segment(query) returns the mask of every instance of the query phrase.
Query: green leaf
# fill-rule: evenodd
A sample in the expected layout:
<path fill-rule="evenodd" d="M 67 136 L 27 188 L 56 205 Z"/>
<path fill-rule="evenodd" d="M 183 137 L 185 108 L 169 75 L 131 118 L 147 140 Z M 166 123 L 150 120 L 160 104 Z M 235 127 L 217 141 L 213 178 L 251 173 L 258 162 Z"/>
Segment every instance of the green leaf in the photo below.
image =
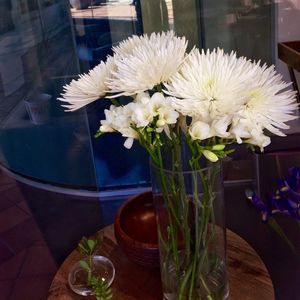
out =
<path fill-rule="evenodd" d="M 268 222 L 268 223 L 275 232 L 285 241 L 292 251 L 294 253 L 296 253 L 295 246 L 293 244 L 286 235 L 279 224 L 278 223 L 273 217 L 269 217 Z"/>
<path fill-rule="evenodd" d="M 80 252 L 87 255 L 88 253 L 89 255 L 89 246 L 87 242 L 87 238 L 86 237 L 82 237 L 82 238 L 79 243 L 78 246 Z"/>
<path fill-rule="evenodd" d="M 79 263 L 81 267 L 82 268 L 87 271 L 91 270 L 90 269 L 90 267 L 88 263 L 84 260 L 80 260 Z"/>
<path fill-rule="evenodd" d="M 91 253 L 94 251 L 95 245 L 95 241 L 91 239 L 86 241 L 88 242 L 87 243 L 90 250 L 90 254 Z"/>
<path fill-rule="evenodd" d="M 92 276 L 90 281 L 92 289 L 93 289 L 95 296 L 97 300 L 108 300 L 112 299 L 112 292 L 110 288 L 108 287 L 107 283 L 100 278 L 95 276 Z"/>
<path fill-rule="evenodd" d="M 78 244 L 79 251 L 83 254 L 88 254 L 87 250 L 82 244 Z"/>
<path fill-rule="evenodd" d="M 101 232 L 96 236 L 95 241 L 95 248 L 96 248 L 100 247 L 103 241 L 104 237 L 103 232 Z"/>

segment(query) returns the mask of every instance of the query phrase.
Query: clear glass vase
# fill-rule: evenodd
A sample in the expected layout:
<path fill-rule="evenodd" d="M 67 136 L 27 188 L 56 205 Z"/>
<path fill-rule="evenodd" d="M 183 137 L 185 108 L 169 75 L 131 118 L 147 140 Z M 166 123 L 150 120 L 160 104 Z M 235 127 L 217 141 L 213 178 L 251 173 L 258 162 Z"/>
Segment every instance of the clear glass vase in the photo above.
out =
<path fill-rule="evenodd" d="M 69 285 L 73 292 L 79 295 L 84 296 L 89 296 L 94 294 L 92 289 L 90 285 L 88 284 L 88 280 L 89 274 L 86 269 L 83 268 L 78 260 L 71 268 L 68 275 L 68 281 Z M 105 281 L 108 287 L 112 284 L 115 276 L 115 268 L 112 262 L 106 257 L 98 255 L 92 256 L 92 274 L 100 277 L 104 281 Z"/>
<path fill-rule="evenodd" d="M 157 223 L 159 243 L 161 276 L 164 298 L 168 300 L 198 299 L 213 300 L 228 299 L 228 285 L 226 269 L 226 237 L 224 217 L 223 189 L 220 163 L 205 163 L 205 168 L 199 169 L 191 168 L 191 160 L 185 163 L 181 160 L 181 165 L 172 163 L 170 155 L 163 164 L 166 169 L 157 166 L 151 162 L 152 181 L 154 201 L 157 213 Z"/>

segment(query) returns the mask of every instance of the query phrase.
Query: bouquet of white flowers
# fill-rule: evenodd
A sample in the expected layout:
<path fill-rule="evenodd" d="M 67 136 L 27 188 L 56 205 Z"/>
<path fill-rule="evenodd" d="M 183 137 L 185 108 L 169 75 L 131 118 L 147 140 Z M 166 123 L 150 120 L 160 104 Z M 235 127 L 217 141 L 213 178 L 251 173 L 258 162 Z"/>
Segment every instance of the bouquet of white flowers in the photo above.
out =
<path fill-rule="evenodd" d="M 266 132 L 282 136 L 286 135 L 281 131 L 288 128 L 286 122 L 296 118 L 294 112 L 297 108 L 295 94 L 275 71 L 274 66 L 268 67 L 239 56 L 232 52 L 228 55 L 221 49 L 217 49 L 204 51 L 194 48 L 187 54 L 187 40 L 183 37 L 178 37 L 170 31 L 164 33 L 130 37 L 112 49 L 114 54 L 86 74 L 82 75 L 65 87 L 60 99 L 68 111 L 74 111 L 100 98 L 109 98 L 112 102 L 110 108 L 105 110 L 105 119 L 101 120 L 101 124 L 96 136 L 109 132 L 118 132 L 126 139 L 124 145 L 129 150 L 136 139 L 150 154 L 154 168 L 153 175 L 166 210 L 163 222 L 158 215 L 158 232 L 161 251 L 161 270 L 165 299 L 225 299 L 227 291 L 226 283 L 216 284 L 221 262 L 216 245 L 218 229 L 214 207 L 218 192 L 213 187 L 220 169 L 210 170 L 207 161 L 215 163 L 231 151 L 227 146 L 233 143 L 246 143 L 251 146 L 258 146 L 262 151 L 271 141 Z M 166 161 L 162 153 L 165 148 L 171 160 L 169 167 L 172 173 L 168 173 Z M 126 96 L 127 104 L 120 100 L 120 96 Z M 183 144 L 188 149 L 183 151 Z"/>

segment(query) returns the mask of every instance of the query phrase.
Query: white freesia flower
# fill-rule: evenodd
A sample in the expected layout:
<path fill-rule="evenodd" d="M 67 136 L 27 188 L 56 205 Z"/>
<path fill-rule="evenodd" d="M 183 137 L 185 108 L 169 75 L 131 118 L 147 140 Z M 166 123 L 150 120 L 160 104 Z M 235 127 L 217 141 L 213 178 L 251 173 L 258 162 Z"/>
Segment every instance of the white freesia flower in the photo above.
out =
<path fill-rule="evenodd" d="M 225 54 L 220 48 L 211 52 L 209 50 L 200 52 L 198 49 L 194 49 L 188 56 L 182 65 L 181 70 L 171 78 L 169 83 L 165 84 L 166 92 L 171 95 L 174 108 L 184 115 L 200 117 L 204 121 L 208 122 L 218 116 L 230 113 L 241 103 L 243 103 L 243 99 L 244 95 L 242 93 L 245 89 L 245 84 L 248 79 L 252 77 L 253 71 L 246 58 L 237 58 L 235 53 Z"/>
<path fill-rule="evenodd" d="M 150 123 L 153 121 L 153 116 L 147 104 L 140 103 L 136 103 L 132 114 L 132 120 L 135 125 L 139 128 L 140 127 L 145 127 Z"/>
<path fill-rule="evenodd" d="M 264 147 L 268 146 L 269 145 L 271 141 L 270 137 L 266 136 L 263 132 L 263 127 L 262 127 L 256 123 L 254 123 L 249 119 L 242 119 L 234 118 L 232 123 L 230 132 L 232 136 L 232 138 L 236 138 L 236 139 L 239 144 L 243 143 L 243 139 L 245 140 L 244 141 L 250 144 L 260 147 L 260 150 L 263 151 Z"/>
<path fill-rule="evenodd" d="M 148 92 L 140 92 L 142 93 L 138 93 L 134 99 L 135 99 L 135 102 L 140 102 L 144 104 L 147 104 L 150 100 L 150 96 Z"/>
<path fill-rule="evenodd" d="M 162 93 L 157 92 L 152 95 L 151 99 L 149 99 L 148 103 L 148 107 L 151 112 L 153 116 L 157 116 L 162 108 L 168 107 L 172 109 L 170 101 L 166 98 L 164 96 Z"/>
<path fill-rule="evenodd" d="M 256 129 L 252 129 L 250 133 L 251 135 L 251 137 L 250 138 L 246 140 L 246 142 L 256 146 L 260 147 L 260 149 L 263 153 L 264 147 L 268 146 L 271 142 L 271 140 L 269 136 L 264 135 L 262 130 L 259 130 L 255 128 Z"/>
<path fill-rule="evenodd" d="M 129 127 L 125 127 L 121 129 L 120 130 L 119 132 L 123 135 L 121 136 L 126 137 L 126 139 L 124 143 L 124 147 L 128 149 L 130 149 L 132 147 L 134 140 L 139 138 L 138 133 L 133 129 Z"/>
<path fill-rule="evenodd" d="M 161 107 L 158 111 L 158 117 L 157 126 L 160 127 L 164 126 L 167 124 L 175 124 L 177 121 L 178 116 L 179 118 L 179 113 L 176 111 L 171 107 L 165 106 L 166 107 Z"/>
<path fill-rule="evenodd" d="M 230 132 L 235 139 L 237 140 L 238 144 L 240 144 L 244 141 L 241 139 L 246 138 L 250 138 L 251 136 L 251 134 L 250 133 L 253 127 L 250 121 L 246 119 L 242 119 L 235 117 L 234 117 L 231 125 Z"/>
<path fill-rule="evenodd" d="M 134 138 L 130 138 L 130 137 L 126 139 L 123 145 L 124 145 L 125 148 L 130 149 L 131 149 L 132 146 L 134 141 Z"/>
<path fill-rule="evenodd" d="M 166 125 L 175 124 L 180 114 L 174 110 L 169 99 L 162 94 L 157 92 L 150 97 L 149 94 L 139 94 L 135 99 L 136 102 L 131 103 L 131 115 L 132 123 L 139 128 L 141 127 L 145 127 L 152 123 L 154 119 L 154 117 L 158 117 L 157 120 L 156 126 L 160 127 L 164 127 Z M 160 132 L 163 130 L 157 130 Z"/>
<path fill-rule="evenodd" d="M 115 131 L 119 131 L 119 132 L 124 128 L 130 127 L 130 115 L 128 115 L 128 113 L 127 108 L 123 106 L 119 106 L 117 107 L 113 105 L 111 105 L 109 110 L 105 109 L 105 119 L 100 122 L 101 124 L 100 131 L 105 132 Z"/>
<path fill-rule="evenodd" d="M 193 141 L 194 140 L 203 140 L 212 137 L 209 124 L 206 123 L 201 121 L 194 121 L 189 128 L 189 133 Z"/>
<path fill-rule="evenodd" d="M 105 119 L 100 121 L 101 126 L 99 127 L 100 131 L 104 133 L 105 132 L 111 132 L 115 131 L 114 126 L 114 118 L 115 120 L 114 107 L 116 107 L 112 105 L 109 110 L 107 109 L 104 110 L 105 115 Z"/>
<path fill-rule="evenodd" d="M 128 105 L 122 106 L 117 106 L 111 105 L 109 111 L 107 108 L 105 111 L 105 119 L 101 121 L 100 132 L 111 132 L 115 131 L 120 132 L 122 136 L 127 138 L 125 141 L 124 146 L 129 150 L 132 146 L 134 139 L 138 139 L 138 134 L 131 126 L 131 114 L 134 108 L 134 103 L 129 103 Z"/>
<path fill-rule="evenodd" d="M 232 120 L 232 116 L 229 114 L 227 114 L 219 118 L 214 119 L 211 124 L 211 129 L 215 136 L 226 138 L 230 136 L 230 134 L 228 131 L 229 126 Z"/>
<path fill-rule="evenodd" d="M 69 103 L 61 106 L 67 108 L 67 111 L 73 111 L 79 109 L 88 104 L 106 95 L 107 87 L 106 81 L 111 75 L 111 73 L 114 68 L 114 59 L 111 57 L 109 57 L 106 62 L 107 63 L 102 62 L 86 74 L 81 74 L 77 80 L 72 80 L 70 84 L 63 86 L 63 92 L 58 100 Z"/>
<path fill-rule="evenodd" d="M 108 80 L 108 86 L 112 91 L 118 95 L 133 95 L 144 91 L 153 89 L 154 86 L 166 81 L 177 72 L 184 58 L 187 45 L 186 39 L 175 36 L 174 32 L 170 31 L 157 34 L 153 33 L 149 36 L 145 35 L 138 37 L 134 36 L 125 41 L 118 46 L 114 48 L 115 56 L 116 69 L 113 73 L 114 77 Z"/>

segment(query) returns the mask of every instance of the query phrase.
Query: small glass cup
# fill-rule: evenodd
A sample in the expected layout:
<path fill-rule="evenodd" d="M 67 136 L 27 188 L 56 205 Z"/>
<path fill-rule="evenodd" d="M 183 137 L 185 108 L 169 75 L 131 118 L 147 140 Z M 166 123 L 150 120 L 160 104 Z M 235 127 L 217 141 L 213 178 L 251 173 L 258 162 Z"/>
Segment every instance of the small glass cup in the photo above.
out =
<path fill-rule="evenodd" d="M 83 269 L 78 260 L 78 262 L 74 264 L 70 270 L 68 277 L 68 281 L 69 285 L 73 292 L 80 295 L 85 296 L 93 295 L 93 292 L 90 286 L 87 285 L 87 281 L 88 273 L 85 269 Z M 113 263 L 107 258 L 103 256 L 93 256 L 92 262 L 92 273 L 100 278 L 107 283 L 109 287 L 112 283 L 115 276 L 115 269 Z"/>

